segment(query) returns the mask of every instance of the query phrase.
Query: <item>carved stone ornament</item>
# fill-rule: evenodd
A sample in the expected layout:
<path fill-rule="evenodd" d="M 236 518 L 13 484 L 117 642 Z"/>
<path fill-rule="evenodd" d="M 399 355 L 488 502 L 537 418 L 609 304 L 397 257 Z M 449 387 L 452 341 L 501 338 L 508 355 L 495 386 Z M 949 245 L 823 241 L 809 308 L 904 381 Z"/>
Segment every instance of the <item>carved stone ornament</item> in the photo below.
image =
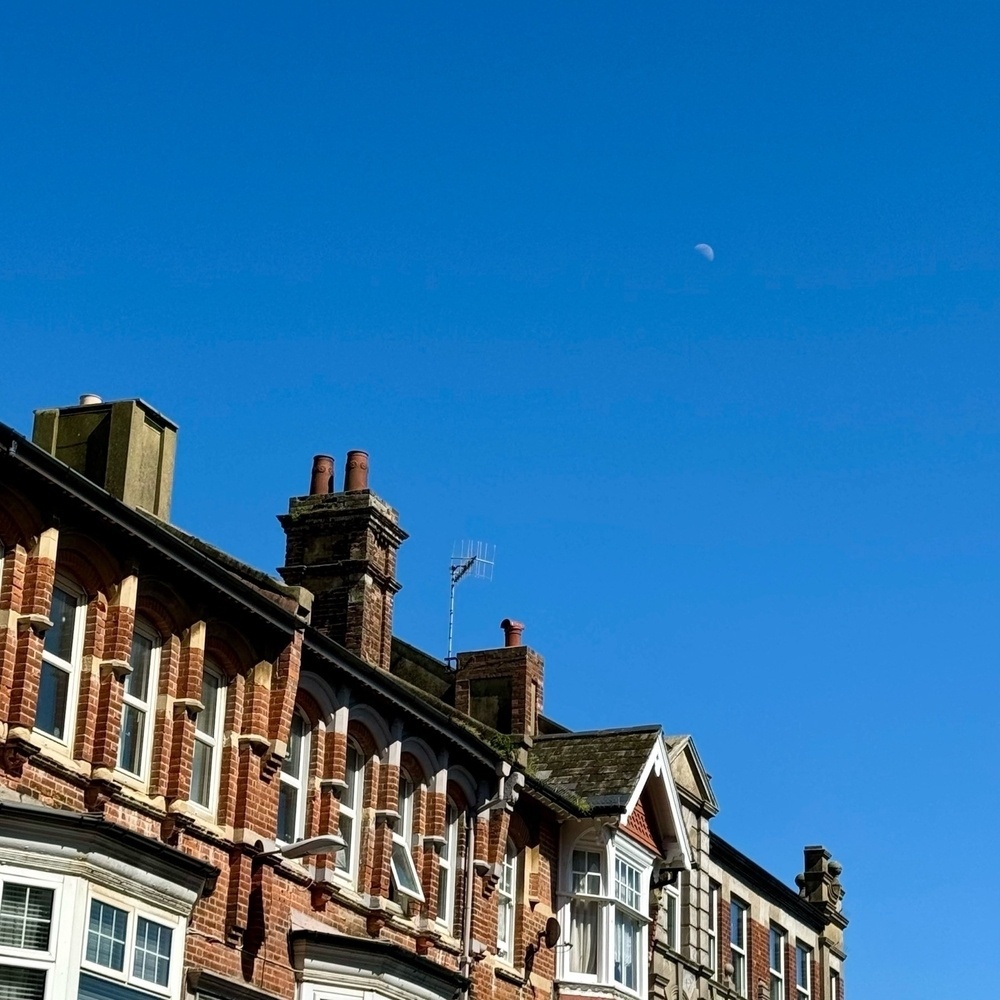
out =
<path fill-rule="evenodd" d="M 21 635 L 31 632 L 35 635 L 41 637 L 55 624 L 47 616 L 39 614 L 23 614 L 18 618 L 17 625 L 17 631 Z"/>
<path fill-rule="evenodd" d="M 22 776 L 24 765 L 39 752 L 39 747 L 35 746 L 26 740 L 15 737 L 9 739 L 0 749 L 0 767 L 11 776 L 18 778 Z"/>
<path fill-rule="evenodd" d="M 193 698 L 176 698 L 173 704 L 173 712 L 175 719 L 186 714 L 191 721 L 195 721 L 198 715 L 204 710 L 205 706 L 200 700 Z"/>
<path fill-rule="evenodd" d="M 128 675 L 132 673 L 132 666 L 127 660 L 117 659 L 110 659 L 101 661 L 100 666 L 100 672 L 102 679 L 112 675 L 119 681 L 123 681 Z"/>

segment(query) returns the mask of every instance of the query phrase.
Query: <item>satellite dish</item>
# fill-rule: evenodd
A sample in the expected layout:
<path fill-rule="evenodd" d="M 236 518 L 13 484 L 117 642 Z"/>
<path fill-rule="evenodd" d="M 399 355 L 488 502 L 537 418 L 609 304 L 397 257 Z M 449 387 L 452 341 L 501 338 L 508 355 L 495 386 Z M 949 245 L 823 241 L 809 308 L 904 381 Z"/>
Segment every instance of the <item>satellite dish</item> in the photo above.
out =
<path fill-rule="evenodd" d="M 705 243 L 700 243 L 694 246 L 694 250 L 703 256 L 710 262 L 714 260 L 714 251 L 712 247 Z"/>
<path fill-rule="evenodd" d="M 561 927 L 558 920 L 553 916 L 546 921 L 544 932 L 544 940 L 547 948 L 552 949 L 558 942 L 561 935 Z"/>

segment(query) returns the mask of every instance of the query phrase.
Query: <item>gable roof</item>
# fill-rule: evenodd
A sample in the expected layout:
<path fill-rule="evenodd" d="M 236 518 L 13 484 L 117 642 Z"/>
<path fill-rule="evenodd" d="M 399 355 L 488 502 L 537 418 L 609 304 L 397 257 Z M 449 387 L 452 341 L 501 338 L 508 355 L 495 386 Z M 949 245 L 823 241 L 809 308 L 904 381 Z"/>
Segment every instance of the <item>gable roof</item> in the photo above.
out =
<path fill-rule="evenodd" d="M 711 786 L 711 777 L 704 768 L 692 737 L 688 735 L 674 735 L 665 737 L 671 771 L 680 797 L 699 812 L 703 812 L 710 817 L 717 814 L 719 807 Z"/>
<path fill-rule="evenodd" d="M 529 754 L 529 771 L 537 781 L 563 799 L 576 804 L 581 813 L 592 815 L 624 813 L 648 760 L 660 737 L 660 726 L 653 726 L 538 735 Z"/>

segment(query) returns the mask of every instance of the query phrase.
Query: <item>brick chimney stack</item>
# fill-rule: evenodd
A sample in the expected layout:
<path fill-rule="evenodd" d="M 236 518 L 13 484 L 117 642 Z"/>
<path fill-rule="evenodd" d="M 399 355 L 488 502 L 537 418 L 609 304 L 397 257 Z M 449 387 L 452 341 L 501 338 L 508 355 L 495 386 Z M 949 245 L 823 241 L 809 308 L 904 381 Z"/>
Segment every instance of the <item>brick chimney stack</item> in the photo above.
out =
<path fill-rule="evenodd" d="M 455 707 L 460 711 L 530 746 L 537 732 L 538 718 L 541 711 L 544 662 L 542 657 L 529 647 L 522 644 L 523 623 L 508 618 L 501 622 L 505 643 L 504 647 L 458 654 L 455 681 Z"/>
<path fill-rule="evenodd" d="M 333 492 L 334 460 L 327 455 L 314 457 L 309 495 L 290 498 L 288 514 L 278 516 L 286 535 L 285 565 L 278 570 L 287 584 L 307 588 L 314 596 L 311 625 L 379 669 L 390 669 L 393 600 L 401 585 L 395 579 L 398 548 L 408 535 L 398 525 L 398 513 L 368 488 L 368 457 L 366 452 L 350 451 L 346 459 L 344 492 Z"/>

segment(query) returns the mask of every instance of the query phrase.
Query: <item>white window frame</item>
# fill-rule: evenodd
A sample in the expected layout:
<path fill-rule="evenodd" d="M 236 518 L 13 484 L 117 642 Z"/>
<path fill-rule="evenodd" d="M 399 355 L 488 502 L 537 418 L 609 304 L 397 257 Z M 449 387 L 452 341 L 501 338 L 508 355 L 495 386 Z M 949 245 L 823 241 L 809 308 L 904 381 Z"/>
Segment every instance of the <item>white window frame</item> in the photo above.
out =
<path fill-rule="evenodd" d="M 439 868 L 437 920 L 446 930 L 449 935 L 453 935 L 457 878 L 458 832 L 462 814 L 452 801 L 446 799 L 445 812 L 444 842 L 438 855 L 438 864 Z"/>
<path fill-rule="evenodd" d="M 121 983 L 133 988 L 171 998 L 179 996 L 184 960 L 184 922 L 175 916 L 146 908 L 127 897 L 99 888 L 91 887 L 90 891 L 82 893 L 83 910 L 81 915 L 82 939 L 79 964 L 80 970 L 97 977 Z M 123 968 L 121 971 L 87 960 L 87 952 L 90 933 L 89 925 L 91 908 L 94 901 L 127 913 Z M 171 933 L 171 946 L 167 984 L 163 985 L 137 976 L 133 972 L 139 918 L 169 929 Z"/>
<path fill-rule="evenodd" d="M 597 956 L 595 972 L 589 973 L 572 969 L 574 962 L 579 957 L 572 948 L 567 949 L 566 965 L 568 974 L 576 982 L 597 982 L 601 980 L 603 956 L 606 950 L 605 937 L 605 912 L 608 902 L 607 850 L 603 845 L 596 843 L 592 838 L 584 837 L 573 844 L 567 855 L 567 864 L 569 873 L 568 892 L 569 898 L 566 921 L 568 941 L 572 942 L 574 935 L 574 902 L 597 903 L 596 940 Z M 600 862 L 597 874 L 597 892 L 576 890 L 577 874 L 585 874 L 584 884 L 587 890 L 594 888 L 587 884 L 590 880 L 589 864 L 586 859 L 591 855 L 596 855 Z M 583 854 L 587 868 L 586 874 L 575 869 L 575 856 L 578 852 Z"/>
<path fill-rule="evenodd" d="M 10 946 L 0 946 L 0 966 L 18 969 L 31 969 L 45 972 L 45 986 L 43 996 L 48 1000 L 54 1000 L 61 996 L 60 990 L 65 989 L 65 982 L 55 982 L 60 977 L 57 966 L 58 948 L 61 937 L 59 924 L 62 904 L 63 880 L 56 878 L 48 878 L 34 871 L 10 868 L 5 870 L 0 879 L 0 898 L 4 887 L 8 884 L 50 890 L 53 894 L 47 949 L 17 948 Z"/>
<path fill-rule="evenodd" d="M 399 782 L 398 807 L 399 816 L 391 832 L 392 848 L 390 855 L 390 872 L 395 890 L 400 894 L 421 903 L 425 901 L 420 875 L 413 860 L 411 847 L 413 838 L 413 798 L 416 790 L 413 783 L 406 775 L 401 775 Z M 415 892 L 406 885 L 397 865 L 397 853 L 395 847 L 402 848 L 400 856 L 408 874 L 416 888 Z"/>
<path fill-rule="evenodd" d="M 279 844 L 292 843 L 305 837 L 306 825 L 306 811 L 308 792 L 311 748 L 311 725 L 309 719 L 300 708 L 296 708 L 292 718 L 293 726 L 297 719 L 303 726 L 299 749 L 299 765 L 297 774 L 289 771 L 283 766 L 279 774 L 279 790 L 290 789 L 295 796 L 294 815 L 292 819 L 293 832 L 291 840 L 277 839 Z M 291 732 L 289 738 L 289 749 L 291 746 Z"/>
<path fill-rule="evenodd" d="M 734 896 L 730 900 L 730 944 L 734 986 L 738 996 L 746 998 L 748 994 L 747 939 L 749 904 Z M 738 926 L 742 945 L 738 944 L 736 940 L 736 930 Z"/>
<path fill-rule="evenodd" d="M 80 678 L 86 631 L 86 619 L 88 604 L 86 595 L 82 588 L 71 580 L 57 575 L 53 589 L 53 598 L 56 588 L 76 600 L 73 621 L 73 635 L 71 659 L 67 661 L 45 649 L 43 641 L 42 662 L 43 673 L 47 666 L 68 676 L 63 736 L 58 736 L 38 727 L 36 718 L 35 731 L 59 745 L 69 749 L 72 745 L 75 734 Z"/>
<path fill-rule="evenodd" d="M 207 804 L 199 802 L 193 798 L 193 786 L 190 800 L 192 805 L 202 812 L 215 818 L 217 814 L 221 776 L 221 764 L 226 711 L 227 707 L 228 678 L 222 670 L 207 660 L 203 668 L 202 695 L 204 695 L 205 678 L 211 676 L 218 679 L 215 725 L 211 733 L 207 733 L 200 729 L 196 723 L 194 730 L 194 741 L 209 748 L 210 754 L 209 779 L 209 800 Z M 192 784 L 194 770 L 192 756 Z"/>
<path fill-rule="evenodd" d="M 770 1000 L 786 1000 L 787 933 L 777 925 L 771 924 L 769 930 L 768 948 L 769 954 L 770 990 Z M 777 956 L 778 961 L 774 962 Z"/>
<path fill-rule="evenodd" d="M 708 918 L 706 924 L 706 932 L 708 948 L 708 965 L 712 978 L 716 978 L 719 967 L 719 944 L 718 940 L 720 885 L 715 882 L 710 882 L 708 890 Z"/>
<path fill-rule="evenodd" d="M 508 838 L 501 870 L 501 874 L 496 887 L 497 901 L 497 959 L 510 967 L 514 966 L 517 900 L 518 858 L 516 848 L 512 841 Z M 501 900 L 506 902 L 506 919 L 501 920 Z"/>
<path fill-rule="evenodd" d="M 347 784 L 340 799 L 338 817 L 348 819 L 351 826 L 351 835 L 345 837 L 342 829 L 338 830 L 339 834 L 345 841 L 345 847 L 337 853 L 334 868 L 335 873 L 353 886 L 357 877 L 361 837 L 360 820 L 363 801 L 366 766 L 367 761 L 359 746 L 352 739 L 347 740 L 347 758 L 345 766 L 345 780 Z M 351 767 L 351 757 L 352 753 L 356 756 L 355 767 Z"/>
<path fill-rule="evenodd" d="M 797 1000 L 812 1000 L 812 970 L 813 948 L 801 941 L 796 941 L 795 953 L 796 957 L 795 978 Z M 805 981 L 802 976 L 803 968 Z"/>
<path fill-rule="evenodd" d="M 648 919 L 641 909 L 648 887 L 648 876 L 644 881 L 642 868 L 622 852 L 616 852 L 615 865 L 614 905 L 612 909 L 612 944 L 609 950 L 612 967 L 612 981 L 620 988 L 629 992 L 641 993 L 644 983 L 643 968 L 646 963 L 645 930 Z M 615 950 L 617 943 L 617 933 L 615 929 L 619 916 L 624 920 L 632 922 L 636 925 L 633 962 L 635 970 L 635 986 L 629 986 L 623 978 L 619 979 L 615 970 Z"/>
<path fill-rule="evenodd" d="M 841 979 L 839 970 L 831 967 L 830 972 L 830 995 L 828 1000 L 840 1000 L 841 993 L 840 988 L 840 983 Z"/>
<path fill-rule="evenodd" d="M 680 952 L 681 889 L 679 872 L 674 881 L 665 885 L 662 890 L 665 898 L 666 912 L 666 928 L 667 946 L 674 952 Z"/>
<path fill-rule="evenodd" d="M 135 622 L 132 633 L 152 642 L 148 670 L 146 701 L 143 701 L 128 692 L 129 673 L 123 683 L 121 722 L 119 733 L 119 746 L 117 756 L 116 769 L 144 784 L 148 783 L 151 767 L 162 643 L 158 634 L 144 621 L 140 619 Z M 125 767 L 121 761 L 122 743 L 121 734 L 123 730 L 127 707 L 143 714 L 143 721 L 141 738 L 142 744 L 140 755 L 140 769 L 137 773 Z"/>
<path fill-rule="evenodd" d="M 562 842 L 560 918 L 568 939 L 572 933 L 572 907 L 574 899 L 598 901 L 597 975 L 572 971 L 570 949 L 560 949 L 557 958 L 560 979 L 569 983 L 593 984 L 645 998 L 648 976 L 648 948 L 650 919 L 648 913 L 650 879 L 652 874 L 653 854 L 630 838 L 619 833 L 599 832 L 592 827 L 574 835 L 573 828 L 567 828 Z M 633 990 L 615 977 L 616 917 L 618 913 L 639 923 L 635 954 L 636 986 Z M 601 891 L 599 896 L 574 892 L 573 850 L 602 854 Z M 639 905 L 635 909 L 628 900 L 618 898 L 618 865 L 619 861 L 638 872 L 637 895 L 630 901 Z"/>

